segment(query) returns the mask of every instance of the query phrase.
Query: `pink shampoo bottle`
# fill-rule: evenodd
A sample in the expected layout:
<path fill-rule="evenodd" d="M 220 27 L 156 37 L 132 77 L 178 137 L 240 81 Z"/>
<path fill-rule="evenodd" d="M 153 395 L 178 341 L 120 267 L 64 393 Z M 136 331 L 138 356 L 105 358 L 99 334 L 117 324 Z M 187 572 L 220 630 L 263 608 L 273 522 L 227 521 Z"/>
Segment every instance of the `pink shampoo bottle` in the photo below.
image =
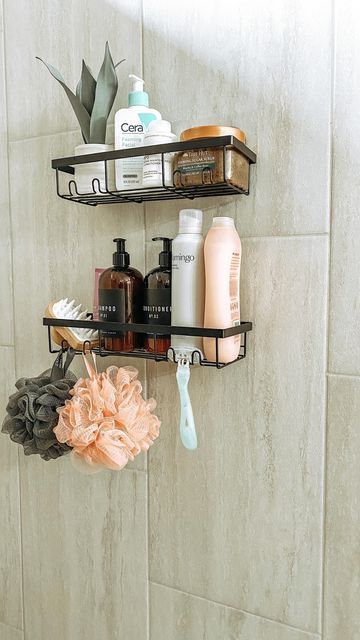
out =
<path fill-rule="evenodd" d="M 206 289 L 205 294 L 204 328 L 225 328 L 240 325 L 240 276 L 241 254 L 241 242 L 232 218 L 228 217 L 214 217 L 212 225 L 206 237 L 204 248 Z M 227 363 L 236 359 L 240 349 L 240 334 L 227 338 L 219 339 L 218 358 L 220 363 Z M 216 361 L 216 338 L 203 338 L 204 355 L 208 360 Z"/>

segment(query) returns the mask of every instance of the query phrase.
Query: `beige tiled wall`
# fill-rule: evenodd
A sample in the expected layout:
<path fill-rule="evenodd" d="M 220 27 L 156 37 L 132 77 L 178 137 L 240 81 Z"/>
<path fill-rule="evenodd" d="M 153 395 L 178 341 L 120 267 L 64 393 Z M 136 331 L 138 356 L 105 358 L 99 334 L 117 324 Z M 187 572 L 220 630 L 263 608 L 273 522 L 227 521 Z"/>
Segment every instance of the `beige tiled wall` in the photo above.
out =
<path fill-rule="evenodd" d="M 1 517 L 0 540 L 0 638 L 6 640 L 23 640 L 22 566 L 20 501 L 18 451 L 8 440 L 1 436 L 0 457 L 0 509 Z M 7 115 L 5 77 L 5 62 L 2 3 L 0 0 L 0 185 L 0 210 L 1 222 L 0 245 L 0 396 L 1 422 L 8 396 L 12 391 L 15 379 L 14 330 L 13 319 L 13 298 L 11 252 L 11 231 L 8 182 Z"/>
<path fill-rule="evenodd" d="M 116 59 L 128 58 L 119 71 L 120 84 L 117 106 L 124 102 L 127 91 L 126 74 L 132 70 L 142 73 L 141 1 L 118 0 L 110 2 L 69 0 L 9 2 L 4 0 L 4 57 L 2 29 L 0 55 L 1 82 L 0 101 L 0 162 L 2 233 L 0 237 L 1 258 L 1 306 L 0 341 L 0 345 L 1 415 L 16 377 L 39 373 L 49 366 L 51 359 L 47 351 L 47 334 L 41 323 L 44 308 L 51 299 L 66 295 L 74 296 L 91 310 L 94 266 L 108 267 L 111 262 L 113 236 L 127 237 L 133 262 L 144 271 L 144 215 L 142 207 L 74 207 L 56 197 L 51 158 L 70 154 L 81 140 L 77 125 L 62 89 L 34 57 L 40 55 L 59 68 L 72 86 L 80 75 L 82 55 L 97 72 L 107 38 Z M 0 639 L 21 638 L 23 628 L 26 640 L 95 640 L 125 637 L 131 640 L 146 640 L 148 635 L 147 500 L 146 458 L 142 456 L 133 467 L 123 473 L 89 477 L 78 475 L 65 457 L 55 463 L 45 463 L 35 457 L 27 458 L 1 435 L 1 470 L 0 505 L 3 516 L 0 539 Z M 13 318 L 12 290 L 14 295 L 14 323 Z"/>
<path fill-rule="evenodd" d="M 332 231 L 331 236 L 332 250 L 330 280 L 330 349 L 329 367 L 331 372 L 360 375 L 360 266 L 359 253 L 360 219 L 359 213 L 360 183 L 358 178 L 360 170 L 360 121 L 358 117 L 360 101 L 360 68 L 357 35 L 360 25 L 360 10 L 356 0 L 347 0 L 344 6 L 338 2 L 336 14 L 336 39 L 333 142 L 332 219 Z"/>
<path fill-rule="evenodd" d="M 223 371 L 193 369 L 190 388 L 198 427 L 199 449 L 191 454 L 180 447 L 174 370 L 171 364 L 147 366 L 148 392 L 156 397 L 163 430 L 147 461 L 144 457 L 124 473 L 89 477 L 79 476 L 65 458 L 54 464 L 26 457 L 1 436 L 0 640 L 118 640 L 317 640 L 355 640 L 360 634 L 358 607 L 360 588 L 358 434 L 360 423 L 359 344 L 360 291 L 358 201 L 360 74 L 358 51 L 360 12 L 356 1 L 321 0 L 258 2 L 235 0 L 170 3 L 165 0 L 21 0 L 0 0 L 0 197 L 2 228 L 0 236 L 0 350 L 1 414 L 16 377 L 42 371 L 50 363 L 41 317 L 48 300 L 70 293 L 91 307 L 93 267 L 108 266 L 114 235 L 127 236 L 133 264 L 144 270 L 154 266 L 158 253 L 150 238 L 177 233 L 178 203 L 89 208 L 56 198 L 50 158 L 69 154 L 81 138 L 63 92 L 35 58 L 36 54 L 59 67 L 72 85 L 79 75 L 82 55 L 96 68 L 107 38 L 116 58 L 128 58 L 119 71 L 120 85 L 116 106 L 126 102 L 127 72 L 144 72 L 152 102 L 178 131 L 194 123 L 230 122 L 243 128 L 258 157 L 249 197 L 198 200 L 205 213 L 205 231 L 214 215 L 231 215 L 243 240 L 242 314 L 254 322 L 246 360 Z"/>
<path fill-rule="evenodd" d="M 359 174 L 359 147 L 360 124 L 357 116 L 360 105 L 360 59 L 358 53 L 358 35 L 360 27 L 360 10 L 356 0 L 347 0 L 345 5 L 337 1 L 335 15 L 335 55 L 332 198 L 329 339 L 328 423 L 326 496 L 324 610 L 324 640 L 351 640 L 360 637 L 360 508 L 359 440 L 360 418 L 360 239 L 359 206 L 360 201 Z"/>
<path fill-rule="evenodd" d="M 173 640 L 196 639 L 217 640 L 221 639 L 234 640 L 318 640 L 319 635 L 309 633 L 236 609 L 226 606 L 176 590 L 151 583 L 150 588 L 150 604 L 152 612 L 150 628 L 151 632 L 151 637 L 157 640 Z"/>
<path fill-rule="evenodd" d="M 16 628 L 0 623 L 0 636 L 2 640 L 24 640 L 24 635 L 22 631 Z"/>
<path fill-rule="evenodd" d="M 354 639 L 360 637 L 360 614 L 359 603 L 360 581 L 359 563 L 360 553 L 360 511 L 359 507 L 360 481 L 359 451 L 360 445 L 360 378 L 353 376 L 330 375 L 329 379 L 328 394 L 328 416 L 327 479 L 326 526 L 325 583 L 325 640 L 335 640 L 339 638 Z"/>
<path fill-rule="evenodd" d="M 150 456 L 150 578 L 157 583 L 172 586 L 208 599 L 312 631 L 319 630 L 321 550 L 322 446 L 324 415 L 324 353 L 326 272 L 326 238 L 312 236 L 307 239 L 293 238 L 246 239 L 243 243 L 243 317 L 256 319 L 249 357 L 235 369 L 230 367 L 221 372 L 199 370 L 192 375 L 191 390 L 199 435 L 199 449 L 191 455 L 180 446 L 177 432 L 178 410 L 171 411 L 167 399 L 176 395 L 175 376 L 169 364 L 166 374 L 153 366 L 149 390 L 157 398 L 165 425 L 159 446 L 152 448 Z M 299 311 L 299 301 L 307 288 L 308 298 Z M 309 343 L 305 350 L 302 343 L 305 334 Z M 292 282 L 292 294 L 289 298 L 288 282 Z"/>

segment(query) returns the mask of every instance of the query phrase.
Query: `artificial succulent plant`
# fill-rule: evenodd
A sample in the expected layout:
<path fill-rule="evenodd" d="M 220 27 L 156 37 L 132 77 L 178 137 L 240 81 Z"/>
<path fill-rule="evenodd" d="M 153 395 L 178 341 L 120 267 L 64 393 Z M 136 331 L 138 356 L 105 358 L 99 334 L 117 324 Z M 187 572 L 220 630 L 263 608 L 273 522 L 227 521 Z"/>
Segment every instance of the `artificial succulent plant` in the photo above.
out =
<path fill-rule="evenodd" d="M 41 61 L 47 68 L 53 77 L 58 81 L 65 91 L 74 111 L 81 128 L 83 138 L 85 143 L 105 143 L 107 120 L 115 99 L 118 87 L 116 68 L 123 60 L 114 65 L 108 42 L 106 42 L 103 62 L 96 81 L 87 64 L 82 60 L 82 70 L 80 79 L 76 87 L 76 93 L 73 92 L 66 84 L 60 72 L 54 67 L 37 56 L 37 59 Z"/>

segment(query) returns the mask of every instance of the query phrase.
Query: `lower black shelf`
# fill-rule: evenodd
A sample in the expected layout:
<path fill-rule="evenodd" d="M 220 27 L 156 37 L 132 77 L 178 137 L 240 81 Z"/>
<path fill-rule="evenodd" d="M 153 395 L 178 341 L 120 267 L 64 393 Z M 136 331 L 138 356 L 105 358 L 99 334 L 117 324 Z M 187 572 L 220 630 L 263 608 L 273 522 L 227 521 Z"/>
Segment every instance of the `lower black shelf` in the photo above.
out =
<path fill-rule="evenodd" d="M 80 193 L 78 192 L 75 180 L 70 180 L 68 184 L 68 192 L 61 192 L 59 187 L 57 193 L 63 199 L 92 206 L 119 203 L 135 203 L 140 204 L 144 202 L 148 202 L 164 200 L 205 198 L 210 197 L 242 194 L 247 196 L 249 192 L 239 188 L 229 181 L 216 184 L 193 186 L 195 187 L 171 187 L 165 186 L 157 188 L 156 187 L 140 188 L 136 190 L 118 191 L 101 190 L 98 179 L 93 179 L 93 191 L 88 193 Z"/>
<path fill-rule="evenodd" d="M 221 329 L 217 329 L 194 327 L 185 327 L 143 324 L 124 324 L 111 322 L 95 321 L 90 317 L 86 320 L 59 319 L 43 317 L 43 325 L 48 326 L 48 343 L 50 352 L 54 353 L 60 350 L 54 346 L 51 334 L 51 327 L 71 327 L 92 329 L 98 331 L 98 346 L 93 346 L 92 351 L 101 357 L 114 356 L 131 357 L 152 360 L 158 362 L 167 361 L 178 362 L 178 357 L 173 348 L 169 348 L 165 354 L 158 351 L 158 341 L 161 337 L 169 335 L 215 338 L 215 357 L 213 361 L 205 359 L 199 350 L 195 349 L 189 357 L 191 364 L 197 364 L 201 366 L 215 367 L 220 369 L 246 357 L 246 335 L 252 328 L 252 322 L 242 322 L 237 326 Z M 138 349 L 131 351 L 122 351 L 106 350 L 103 345 L 104 341 L 103 332 L 108 330 L 121 332 L 130 331 L 152 337 L 154 346 L 153 350 Z M 219 361 L 219 340 L 236 335 L 241 335 L 241 342 L 238 357 L 232 361 L 227 363 Z M 85 340 L 83 348 L 75 351 L 80 354 L 89 349 L 89 342 Z M 66 349 L 68 345 L 65 339 L 60 348 Z"/>

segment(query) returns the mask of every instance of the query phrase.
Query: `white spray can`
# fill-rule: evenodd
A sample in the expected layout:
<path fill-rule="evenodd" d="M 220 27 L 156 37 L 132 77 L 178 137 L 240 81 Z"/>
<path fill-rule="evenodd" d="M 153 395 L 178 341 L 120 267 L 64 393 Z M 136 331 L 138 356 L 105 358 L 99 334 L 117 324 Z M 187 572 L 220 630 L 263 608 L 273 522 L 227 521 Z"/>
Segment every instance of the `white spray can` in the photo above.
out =
<path fill-rule="evenodd" d="M 204 258 L 204 239 L 202 233 L 202 211 L 195 209 L 184 209 L 179 212 L 179 233 L 172 242 L 172 268 L 171 321 L 173 326 L 203 327 L 204 313 L 205 283 Z M 171 345 L 177 357 L 181 356 L 189 358 L 194 351 L 198 351 L 202 354 L 202 338 L 190 336 L 171 336 Z"/>

